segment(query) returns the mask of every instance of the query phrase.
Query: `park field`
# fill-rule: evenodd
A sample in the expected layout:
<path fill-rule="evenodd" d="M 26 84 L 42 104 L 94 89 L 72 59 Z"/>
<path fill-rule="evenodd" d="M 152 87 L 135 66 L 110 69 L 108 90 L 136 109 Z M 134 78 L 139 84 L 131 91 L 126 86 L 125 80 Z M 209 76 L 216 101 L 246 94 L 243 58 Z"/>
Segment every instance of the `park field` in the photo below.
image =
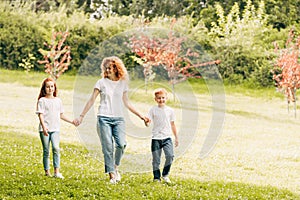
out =
<path fill-rule="evenodd" d="M 291 105 L 289 113 L 284 98 L 273 89 L 257 90 L 230 86 L 225 87 L 225 108 L 218 112 L 224 112 L 224 119 L 217 122 L 212 121 L 213 109 L 210 93 L 205 89 L 205 84 L 192 82 L 193 93 L 197 104 L 188 108 L 197 112 L 197 128 L 193 137 L 189 139 L 185 149 L 181 149 L 180 154 L 175 160 L 171 172 L 171 178 L 173 182 L 171 185 L 153 183 L 150 170 L 131 170 L 130 156 L 124 159 L 122 182 L 116 185 L 110 185 L 105 174 L 102 159 L 95 156 L 95 152 L 90 149 L 84 139 L 85 135 L 77 128 L 62 121 L 61 134 L 61 170 L 65 177 L 64 181 L 43 176 L 41 144 L 37 133 L 38 119 L 35 113 L 36 100 L 39 92 L 41 82 L 46 75 L 37 73 L 12 72 L 5 70 L 0 70 L 0 97 L 1 106 L 0 110 L 1 160 L 0 199 L 172 199 L 300 199 L 300 112 L 296 117 Z M 74 85 L 76 85 L 76 77 L 63 75 L 58 82 L 59 89 L 59 95 L 63 102 L 66 116 L 70 118 L 76 117 L 74 111 Z M 205 157 L 200 157 L 200 151 L 210 129 L 216 123 L 222 123 L 220 136 L 214 141 L 213 147 Z M 128 147 L 125 154 L 132 155 L 136 152 L 149 152 L 149 137 L 139 140 L 129 135 L 128 140 Z M 177 124 L 182 139 L 189 134 L 185 122 L 180 105 L 170 101 L 170 105 L 174 107 L 179 116 Z M 142 112 L 146 112 L 153 102 L 143 101 L 138 98 L 139 92 L 135 91 L 130 97 L 134 105 Z M 139 127 L 141 132 L 150 131 L 137 120 L 130 116 L 131 121 Z M 101 154 L 101 146 L 95 149 L 96 154 Z M 129 127 L 129 131 L 137 131 Z"/>

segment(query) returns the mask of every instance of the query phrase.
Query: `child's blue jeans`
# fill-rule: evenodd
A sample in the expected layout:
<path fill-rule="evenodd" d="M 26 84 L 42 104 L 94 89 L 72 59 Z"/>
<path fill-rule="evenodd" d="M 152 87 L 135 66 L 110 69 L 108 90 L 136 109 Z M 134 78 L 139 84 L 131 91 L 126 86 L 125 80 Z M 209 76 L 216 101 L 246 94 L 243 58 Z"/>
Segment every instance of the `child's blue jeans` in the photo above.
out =
<path fill-rule="evenodd" d="M 173 143 L 171 138 L 167 138 L 167 139 L 158 140 L 156 139 L 152 139 L 151 145 L 152 157 L 152 163 L 154 179 L 160 179 L 161 177 L 161 175 L 164 176 L 168 176 L 174 156 L 173 147 Z M 160 171 L 160 166 L 162 150 L 164 151 L 165 157 L 165 162 L 162 174 Z"/>
<path fill-rule="evenodd" d="M 44 170 L 49 170 L 50 168 L 50 141 L 52 145 L 53 161 L 53 167 L 55 168 L 59 168 L 60 166 L 60 149 L 59 145 L 60 141 L 59 132 L 57 131 L 54 132 L 48 132 L 48 136 L 46 136 L 42 133 L 44 132 L 40 132 L 40 138 L 42 143 L 43 149 L 43 162 Z"/>

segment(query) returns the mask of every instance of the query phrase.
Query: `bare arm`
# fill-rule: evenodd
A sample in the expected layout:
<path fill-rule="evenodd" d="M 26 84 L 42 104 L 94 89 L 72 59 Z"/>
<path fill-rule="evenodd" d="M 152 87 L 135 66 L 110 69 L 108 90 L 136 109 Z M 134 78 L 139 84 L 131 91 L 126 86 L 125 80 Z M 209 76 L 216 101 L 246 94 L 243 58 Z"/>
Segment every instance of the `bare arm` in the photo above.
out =
<path fill-rule="evenodd" d="M 179 144 L 177 133 L 177 129 L 174 121 L 171 122 L 171 127 L 173 134 L 175 137 L 175 146 L 176 148 Z"/>
<path fill-rule="evenodd" d="M 127 92 L 124 92 L 123 95 L 123 102 L 126 108 L 130 110 L 130 111 L 141 119 L 145 122 L 145 126 L 147 122 L 148 124 L 149 119 L 147 117 L 143 116 L 133 107 L 129 101 Z"/>
<path fill-rule="evenodd" d="M 61 112 L 60 117 L 61 119 L 69 123 L 74 124 L 74 121 L 73 121 L 68 118 L 62 113 Z"/>
<path fill-rule="evenodd" d="M 80 125 L 84 117 L 94 103 L 97 97 L 100 93 L 100 91 L 98 89 L 94 88 L 93 92 L 90 97 L 85 106 L 79 117 L 80 118 L 78 118 L 74 120 L 74 124 L 77 126 Z"/>
<path fill-rule="evenodd" d="M 48 130 L 45 125 L 44 121 L 44 117 L 42 113 L 38 113 L 39 120 L 43 130 L 43 132 L 45 136 L 48 136 Z"/>

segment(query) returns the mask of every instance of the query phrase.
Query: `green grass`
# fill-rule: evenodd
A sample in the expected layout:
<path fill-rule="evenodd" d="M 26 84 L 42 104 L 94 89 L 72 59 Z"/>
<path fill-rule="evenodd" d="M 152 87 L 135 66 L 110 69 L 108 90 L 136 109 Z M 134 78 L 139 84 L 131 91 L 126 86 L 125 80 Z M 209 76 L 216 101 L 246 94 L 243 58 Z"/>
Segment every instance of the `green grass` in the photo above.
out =
<path fill-rule="evenodd" d="M 42 82 L 45 78 L 49 77 L 49 75 L 44 72 L 31 72 L 27 73 L 24 71 L 18 71 L 12 70 L 0 69 L 0 82 L 9 83 L 14 83 L 19 84 L 30 87 L 40 87 Z M 59 89 L 70 90 L 74 89 L 74 84 L 75 76 L 64 74 L 58 79 L 57 83 L 59 88 Z"/>
<path fill-rule="evenodd" d="M 24 135 L 18 132 L 11 132 L 11 127 L 2 127 L 0 129 L 0 153 L 1 157 L 0 170 L 1 177 L 0 182 L 0 199 L 86 199 L 270 199 L 274 200 L 278 199 L 300 199 L 298 194 L 293 193 L 287 190 L 282 190 L 272 187 L 265 187 L 235 182 L 202 182 L 195 180 L 176 177 L 172 179 L 173 181 L 172 185 L 168 185 L 161 183 L 153 183 L 151 173 L 144 173 L 140 174 L 128 173 L 123 174 L 123 179 L 119 184 L 115 185 L 108 184 L 107 176 L 103 172 L 103 164 L 89 155 L 87 150 L 83 146 L 66 143 L 61 143 L 61 170 L 65 176 L 64 180 L 46 177 L 45 178 L 42 166 L 42 149 L 38 135 Z"/>
<path fill-rule="evenodd" d="M 104 167 L 103 163 L 91 156 L 88 151 L 80 144 L 61 143 L 62 155 L 61 171 L 66 178 L 62 181 L 44 176 L 42 164 L 42 148 L 38 135 L 23 134 L 20 129 L 16 129 L 13 124 L 6 127 L 0 125 L 0 154 L 1 158 L 0 165 L 0 199 L 95 199 L 276 199 L 300 199 L 299 195 L 288 190 L 269 186 L 264 186 L 248 184 L 240 182 L 227 182 L 221 176 L 218 180 L 224 180 L 225 181 L 213 181 L 209 182 L 207 177 L 202 179 L 207 180 L 203 182 L 192 179 L 186 179 L 181 176 L 176 176 L 176 170 L 172 177 L 173 185 L 159 184 L 152 183 L 152 173 L 146 173 L 139 174 L 131 173 L 124 173 L 122 182 L 116 185 L 109 185 L 107 177 L 103 172 Z M 41 81 L 49 75 L 45 73 L 30 72 L 29 75 L 22 71 L 12 71 L 0 69 L 0 82 L 20 84 L 29 87 L 40 87 Z M 231 94 L 239 96 L 244 96 L 259 97 L 267 99 L 276 98 L 282 98 L 275 93 L 275 89 L 250 89 L 245 86 L 240 85 L 238 86 L 225 86 L 226 94 Z M 95 83 L 98 77 L 80 77 L 80 82 L 78 77 L 65 74 L 58 79 L 59 89 L 72 90 L 77 84 L 88 92 L 91 91 L 90 85 Z M 200 94 L 206 94 L 208 91 L 204 80 L 188 80 L 194 92 Z M 130 99 L 137 101 L 146 101 L 146 103 L 153 101 L 150 93 L 146 95 L 143 91 L 143 87 L 140 90 L 133 93 Z M 248 118 L 257 118 L 264 119 L 266 116 L 246 111 L 233 109 L 229 114 L 244 116 Z M 144 82 L 135 80 L 130 83 L 130 88 L 137 88 Z M 186 90 L 186 85 L 175 85 L 176 91 L 184 92 Z M 149 87 L 150 90 L 159 86 L 159 83 Z M 176 106 L 176 102 L 174 103 L 170 102 L 172 106 Z M 199 172 L 199 180 L 202 176 L 200 170 Z M 209 167 L 203 170 L 210 170 Z"/>
<path fill-rule="evenodd" d="M 16 83 L 21 84 L 25 86 L 36 87 L 40 87 L 42 82 L 44 78 L 49 76 L 44 72 L 31 72 L 27 73 L 24 71 L 18 71 L 12 70 L 0 69 L 0 82 L 11 83 Z M 273 88 L 251 88 L 245 85 L 225 85 L 223 89 L 226 94 L 237 95 L 243 95 L 253 97 L 257 97 L 269 99 L 275 98 L 279 98 L 284 99 L 284 95 L 276 91 L 275 87 Z M 76 75 L 69 75 L 66 73 L 59 78 L 57 82 L 59 89 L 72 90 L 76 87 L 84 90 L 84 92 L 91 92 L 92 90 L 89 85 L 94 85 L 96 80 L 101 76 L 89 77 L 76 77 Z M 189 79 L 188 84 L 180 84 L 175 85 L 175 91 L 181 91 L 179 92 L 189 91 L 192 89 L 194 93 L 199 94 L 207 94 L 209 91 L 206 82 L 202 79 Z M 131 88 L 135 88 L 136 86 L 140 86 L 145 83 L 140 80 L 132 80 L 130 83 Z M 154 87 L 164 85 L 170 87 L 172 86 L 167 83 L 168 82 L 162 83 L 158 81 L 161 84 L 149 85 L 149 91 L 151 91 Z"/>

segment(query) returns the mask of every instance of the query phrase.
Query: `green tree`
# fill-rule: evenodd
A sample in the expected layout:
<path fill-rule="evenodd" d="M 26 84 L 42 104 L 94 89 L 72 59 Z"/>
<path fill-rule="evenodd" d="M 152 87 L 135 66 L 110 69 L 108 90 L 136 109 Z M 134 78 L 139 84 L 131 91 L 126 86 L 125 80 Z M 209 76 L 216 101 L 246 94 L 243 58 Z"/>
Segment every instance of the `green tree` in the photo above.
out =
<path fill-rule="evenodd" d="M 223 8 L 220 4 L 216 4 L 217 14 L 218 18 L 217 22 L 213 22 L 210 35 L 213 39 L 214 53 L 215 59 L 219 59 L 222 61 L 219 67 L 219 71 L 226 80 L 232 83 L 240 83 L 253 77 L 253 74 L 263 67 L 268 65 L 267 54 L 267 47 L 260 42 L 261 36 L 269 31 L 268 30 L 266 23 L 267 16 L 264 10 L 264 4 L 263 0 L 257 8 L 253 5 L 251 0 L 248 0 L 245 9 L 241 14 L 237 3 L 232 7 L 230 12 L 226 17 Z"/>

